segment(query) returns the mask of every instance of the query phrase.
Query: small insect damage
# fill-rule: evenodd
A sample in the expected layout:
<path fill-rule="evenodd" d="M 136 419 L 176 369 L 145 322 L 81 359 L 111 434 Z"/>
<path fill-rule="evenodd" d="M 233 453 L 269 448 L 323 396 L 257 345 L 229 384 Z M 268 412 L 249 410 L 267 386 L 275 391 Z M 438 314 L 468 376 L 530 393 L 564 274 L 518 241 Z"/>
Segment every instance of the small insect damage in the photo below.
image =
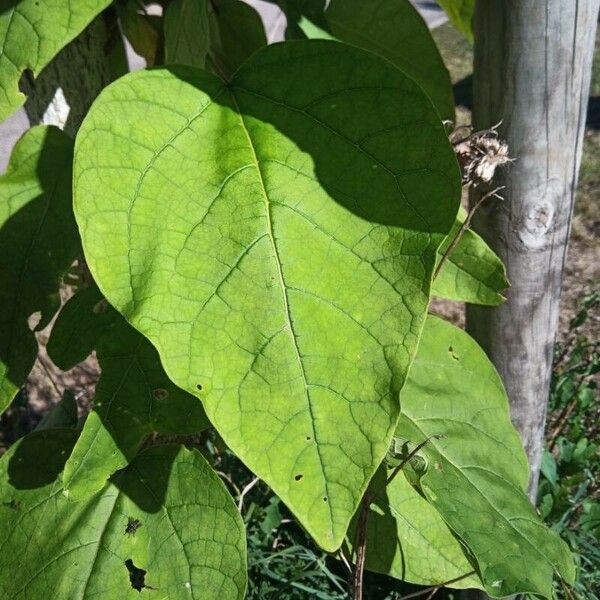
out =
<path fill-rule="evenodd" d="M 146 585 L 145 578 L 147 571 L 138 567 L 133 563 L 132 559 L 128 559 L 125 561 L 125 565 L 128 571 L 130 583 L 132 588 L 140 592 L 144 589 L 155 589 L 150 586 Z"/>
<path fill-rule="evenodd" d="M 493 179 L 497 168 L 501 166 L 514 161 L 509 154 L 509 148 L 506 142 L 500 139 L 497 130 L 501 123 L 498 124 L 489 129 L 473 132 L 470 127 L 463 126 L 455 129 L 450 133 L 449 138 L 458 159 L 462 174 L 463 185 L 472 185 L 476 187 L 489 184 Z M 452 124 L 446 121 L 446 125 Z"/>

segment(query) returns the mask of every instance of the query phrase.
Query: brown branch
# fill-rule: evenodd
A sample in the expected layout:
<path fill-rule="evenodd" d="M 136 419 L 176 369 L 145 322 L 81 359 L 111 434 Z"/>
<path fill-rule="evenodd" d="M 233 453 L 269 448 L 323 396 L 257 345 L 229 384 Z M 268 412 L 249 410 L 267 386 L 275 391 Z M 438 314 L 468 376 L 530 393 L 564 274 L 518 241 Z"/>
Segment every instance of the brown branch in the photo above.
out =
<path fill-rule="evenodd" d="M 455 236 L 442 256 L 434 272 L 433 280 L 435 280 L 439 274 L 443 265 L 449 256 L 459 243 L 467 229 L 469 229 L 472 219 L 475 213 L 485 200 L 493 196 L 502 199 L 502 197 L 498 195 L 498 192 L 505 188 L 501 186 L 485 194 L 470 208 L 466 218 Z"/>
<path fill-rule="evenodd" d="M 369 512 L 372 497 L 368 488 L 362 499 L 360 509 L 355 541 L 355 550 L 356 556 L 355 563 L 354 576 L 352 580 L 352 591 L 354 600 L 362 600 L 363 580 L 366 555 L 367 531 Z"/>
<path fill-rule="evenodd" d="M 427 599 L 428 600 L 434 596 L 441 588 L 457 582 L 462 580 L 476 573 L 472 571 L 465 574 L 447 581 L 441 583 L 435 586 L 432 586 L 419 591 L 401 597 L 400 600 L 407 600 L 418 597 L 425 594 L 430 593 Z"/>
<path fill-rule="evenodd" d="M 441 435 L 432 435 L 427 438 L 413 449 L 404 460 L 397 465 L 391 474 L 386 481 L 386 485 L 389 485 L 391 482 L 410 460 L 432 439 L 441 439 L 444 437 Z"/>

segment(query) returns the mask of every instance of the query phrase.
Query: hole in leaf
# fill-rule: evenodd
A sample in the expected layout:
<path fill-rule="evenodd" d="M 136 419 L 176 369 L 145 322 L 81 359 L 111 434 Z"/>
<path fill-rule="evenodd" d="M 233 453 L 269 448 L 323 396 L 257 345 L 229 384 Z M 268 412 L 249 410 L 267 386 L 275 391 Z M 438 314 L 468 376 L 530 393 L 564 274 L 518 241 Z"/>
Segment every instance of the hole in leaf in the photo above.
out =
<path fill-rule="evenodd" d="M 451 356 L 454 360 L 459 360 L 459 358 L 457 354 L 455 354 L 454 349 L 452 346 L 449 346 L 448 351 Z"/>
<path fill-rule="evenodd" d="M 132 517 L 128 517 L 128 522 L 125 530 L 125 534 L 130 535 L 134 535 L 138 529 L 142 526 L 141 522 L 139 520 Z"/>
<path fill-rule="evenodd" d="M 196 386 L 199 391 L 201 391 L 203 388 L 201 384 L 199 384 Z"/>
<path fill-rule="evenodd" d="M 323 501 L 326 502 L 328 501 L 328 498 L 327 497 L 323 497 Z"/>
<path fill-rule="evenodd" d="M 143 589 L 147 587 L 145 583 L 145 576 L 147 572 L 146 570 L 136 567 L 131 559 L 127 559 L 125 562 L 125 565 L 129 573 L 129 577 L 132 588 L 137 590 L 139 593 Z"/>
<path fill-rule="evenodd" d="M 303 477 L 303 475 L 302 474 L 298 474 L 295 476 L 295 480 L 298 481 L 300 481 Z"/>
<path fill-rule="evenodd" d="M 312 439 L 310 435 L 309 437 L 307 434 L 306 439 L 306 441 L 310 441 Z"/>

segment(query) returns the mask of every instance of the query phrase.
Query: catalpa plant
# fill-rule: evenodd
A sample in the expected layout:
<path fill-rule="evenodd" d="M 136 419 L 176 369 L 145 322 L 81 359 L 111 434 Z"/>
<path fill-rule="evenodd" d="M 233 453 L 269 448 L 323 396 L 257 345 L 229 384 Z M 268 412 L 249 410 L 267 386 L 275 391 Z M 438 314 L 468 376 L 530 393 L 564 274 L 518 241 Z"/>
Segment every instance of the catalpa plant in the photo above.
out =
<path fill-rule="evenodd" d="M 13 445 L 0 460 L 0 586 L 3 598 L 122 599 L 147 594 L 162 598 L 243 599 L 247 576 L 245 530 L 234 501 L 208 459 L 193 445 L 155 443 L 164 438 L 180 440 L 211 427 L 249 469 L 271 487 L 321 549 L 351 557 L 359 583 L 364 568 L 417 584 L 481 589 L 496 597 L 525 592 L 551 597 L 553 577 L 572 582 L 575 570 L 567 545 L 543 525 L 527 497 L 528 466 L 499 377 L 482 350 L 464 331 L 428 313 L 431 296 L 489 305 L 501 303 L 506 282 L 503 265 L 481 238 L 468 229 L 469 216 L 460 208 L 462 174 L 444 122 L 455 117 L 450 79 L 426 26 L 408 0 L 291 1 L 280 4 L 288 16 L 287 41 L 269 46 L 258 14 L 239 0 L 171 0 L 160 16 L 147 16 L 142 2 L 24 0 L 3 4 L 0 15 L 0 113 L 5 119 L 25 101 L 17 85 L 25 69 L 36 75 L 99 14 L 115 19 L 153 67 L 118 77 L 95 99 L 74 140 L 53 126 L 34 126 L 18 141 L 0 185 L 0 408 L 7 409 L 28 377 L 39 349 L 29 317 L 39 315 L 38 331 L 56 316 L 46 350 L 59 369 L 69 370 L 95 352 L 101 368 L 93 409 L 82 424 L 56 414 Z M 61 307 L 59 288 L 74 263 L 89 274 Z M 451 17 L 467 32 L 472 3 L 446 1 Z"/>

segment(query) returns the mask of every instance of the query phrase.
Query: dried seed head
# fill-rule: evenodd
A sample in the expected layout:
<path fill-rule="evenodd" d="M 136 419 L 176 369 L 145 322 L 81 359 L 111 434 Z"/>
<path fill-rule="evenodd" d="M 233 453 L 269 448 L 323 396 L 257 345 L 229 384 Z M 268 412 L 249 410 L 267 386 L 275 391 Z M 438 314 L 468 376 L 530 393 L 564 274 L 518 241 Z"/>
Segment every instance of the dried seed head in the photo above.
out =
<path fill-rule="evenodd" d="M 458 128 L 451 133 L 449 138 L 457 155 L 462 172 L 463 184 L 472 184 L 476 187 L 481 184 L 489 184 L 492 180 L 498 167 L 515 160 L 510 158 L 508 145 L 502 140 L 498 138 L 497 128 L 499 124 L 490 129 L 469 134 L 465 137 L 458 137 L 458 133 L 462 128 Z"/>

